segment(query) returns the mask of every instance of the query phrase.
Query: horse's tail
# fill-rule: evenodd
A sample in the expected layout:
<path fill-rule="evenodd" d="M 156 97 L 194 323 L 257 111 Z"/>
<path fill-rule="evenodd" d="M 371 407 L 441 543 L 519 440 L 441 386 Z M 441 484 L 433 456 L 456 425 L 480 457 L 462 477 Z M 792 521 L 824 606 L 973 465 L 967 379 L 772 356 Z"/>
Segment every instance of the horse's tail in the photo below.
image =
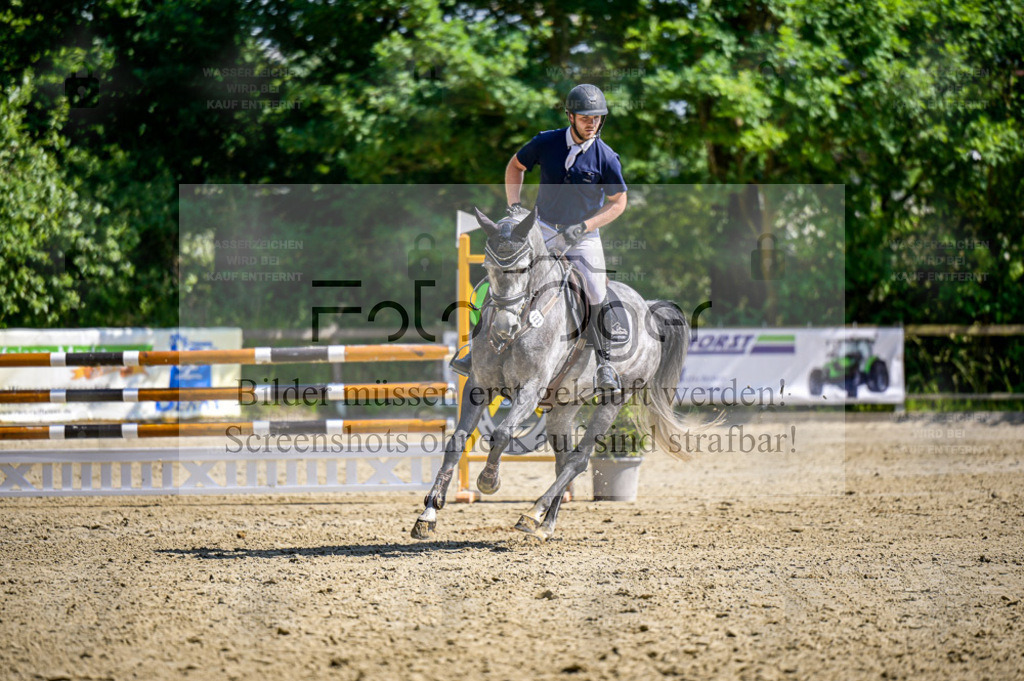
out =
<path fill-rule="evenodd" d="M 647 302 L 654 328 L 647 329 L 661 340 L 661 357 L 656 373 L 645 389 L 646 393 L 637 414 L 642 433 L 651 433 L 657 448 L 685 461 L 689 458 L 682 446 L 688 427 L 673 409 L 677 399 L 677 390 L 690 342 L 690 327 L 684 313 L 671 301 L 656 300 Z"/>

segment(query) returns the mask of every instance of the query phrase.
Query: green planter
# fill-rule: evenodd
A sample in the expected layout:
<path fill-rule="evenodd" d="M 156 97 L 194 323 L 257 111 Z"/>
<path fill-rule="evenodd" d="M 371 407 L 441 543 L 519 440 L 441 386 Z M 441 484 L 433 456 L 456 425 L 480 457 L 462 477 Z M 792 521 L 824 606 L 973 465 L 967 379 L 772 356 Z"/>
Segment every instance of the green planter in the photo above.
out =
<path fill-rule="evenodd" d="M 593 497 L 595 501 L 618 501 L 631 502 L 636 501 L 638 491 L 639 475 L 639 469 L 644 457 L 630 456 L 628 457 L 602 458 L 592 458 L 591 463 L 593 482 Z"/>

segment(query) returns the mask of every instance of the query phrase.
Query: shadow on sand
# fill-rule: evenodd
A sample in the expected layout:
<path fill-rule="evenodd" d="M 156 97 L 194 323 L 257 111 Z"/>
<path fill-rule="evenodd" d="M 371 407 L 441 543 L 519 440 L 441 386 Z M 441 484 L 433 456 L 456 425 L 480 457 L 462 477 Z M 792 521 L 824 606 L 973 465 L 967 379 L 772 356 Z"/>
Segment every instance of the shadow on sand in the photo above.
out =
<path fill-rule="evenodd" d="M 205 560 L 225 560 L 255 558 L 273 558 L 343 556 L 354 557 L 377 556 L 388 557 L 415 556 L 440 553 L 455 553 L 470 550 L 483 550 L 496 553 L 512 551 L 504 542 L 460 541 L 426 541 L 417 543 L 371 544 L 362 544 L 264 549 L 199 547 L 187 549 L 159 549 L 154 552 L 161 554 L 189 557 Z"/>

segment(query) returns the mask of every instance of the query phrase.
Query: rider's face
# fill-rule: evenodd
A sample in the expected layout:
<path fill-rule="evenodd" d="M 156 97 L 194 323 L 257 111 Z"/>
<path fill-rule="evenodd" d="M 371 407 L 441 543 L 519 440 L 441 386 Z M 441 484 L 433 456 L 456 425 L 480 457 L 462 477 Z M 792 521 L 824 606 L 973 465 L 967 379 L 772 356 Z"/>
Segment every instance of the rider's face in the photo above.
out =
<path fill-rule="evenodd" d="M 578 114 L 570 114 L 570 120 L 572 121 L 575 133 L 585 141 L 585 140 L 595 137 L 600 126 L 602 115 L 590 116 Z"/>

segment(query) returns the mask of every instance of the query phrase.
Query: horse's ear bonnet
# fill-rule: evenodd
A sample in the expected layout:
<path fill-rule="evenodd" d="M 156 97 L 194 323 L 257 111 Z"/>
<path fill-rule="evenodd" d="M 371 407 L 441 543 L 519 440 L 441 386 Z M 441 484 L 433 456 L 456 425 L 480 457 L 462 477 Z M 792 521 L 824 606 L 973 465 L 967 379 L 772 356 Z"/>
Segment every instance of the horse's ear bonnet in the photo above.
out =
<path fill-rule="evenodd" d="M 492 237 L 498 232 L 497 225 L 481 212 L 478 208 L 474 207 L 474 212 L 478 223 L 488 236 L 488 237 Z"/>
<path fill-rule="evenodd" d="M 489 238 L 485 246 L 485 253 L 491 257 L 500 267 L 509 267 L 517 261 L 526 253 L 530 251 L 530 245 L 527 237 L 535 222 L 536 208 L 530 214 L 518 222 L 512 217 L 503 218 L 496 225 L 477 210 L 477 217 L 479 224 L 483 227 Z"/>
<path fill-rule="evenodd" d="M 516 225 L 513 230 L 513 235 L 518 239 L 526 239 L 530 231 L 533 227 L 536 221 L 537 213 L 536 207 Z"/>

